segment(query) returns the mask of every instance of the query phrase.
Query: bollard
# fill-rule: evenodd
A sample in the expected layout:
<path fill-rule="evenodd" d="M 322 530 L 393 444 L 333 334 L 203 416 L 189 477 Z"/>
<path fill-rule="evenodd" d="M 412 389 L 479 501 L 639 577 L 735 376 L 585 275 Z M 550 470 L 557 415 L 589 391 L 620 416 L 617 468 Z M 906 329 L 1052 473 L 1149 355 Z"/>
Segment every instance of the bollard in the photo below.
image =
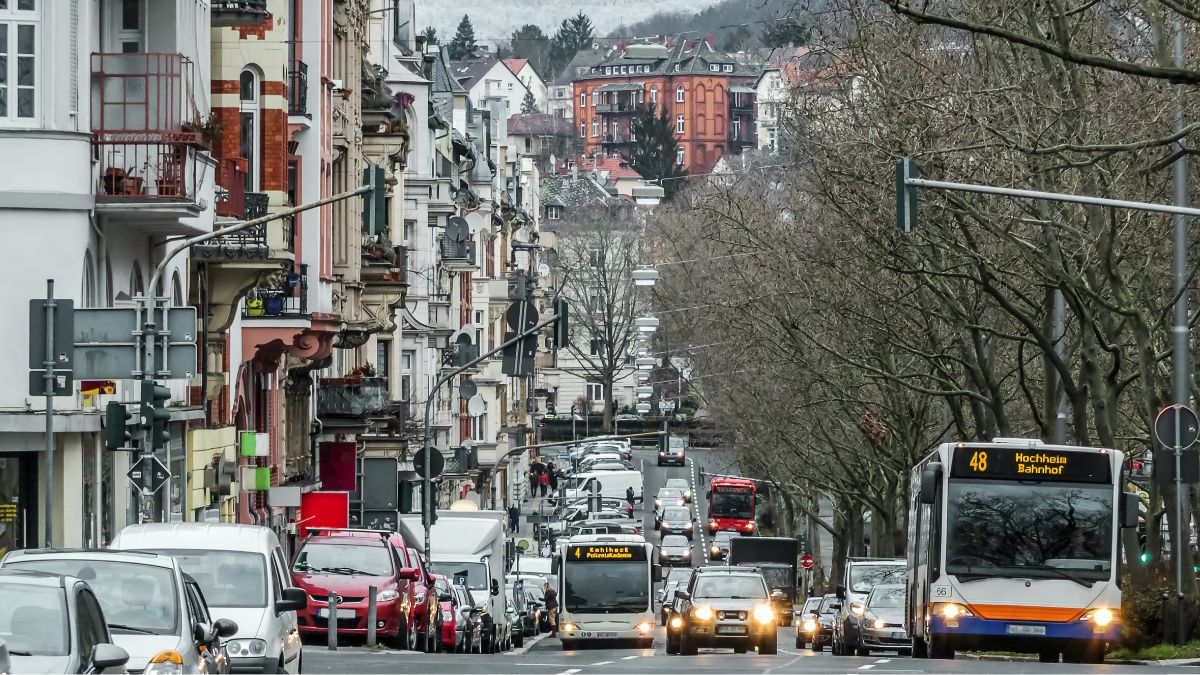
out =
<path fill-rule="evenodd" d="M 371 585 L 368 589 L 367 633 L 367 647 L 372 648 L 376 647 L 377 631 L 376 625 L 377 607 L 376 603 L 377 591 L 377 586 Z"/>
<path fill-rule="evenodd" d="M 337 613 L 338 597 L 336 593 L 330 592 L 328 596 L 328 611 L 329 615 L 327 623 L 328 631 L 328 649 L 335 652 L 338 648 L 337 633 L 337 628 L 338 620 Z"/>

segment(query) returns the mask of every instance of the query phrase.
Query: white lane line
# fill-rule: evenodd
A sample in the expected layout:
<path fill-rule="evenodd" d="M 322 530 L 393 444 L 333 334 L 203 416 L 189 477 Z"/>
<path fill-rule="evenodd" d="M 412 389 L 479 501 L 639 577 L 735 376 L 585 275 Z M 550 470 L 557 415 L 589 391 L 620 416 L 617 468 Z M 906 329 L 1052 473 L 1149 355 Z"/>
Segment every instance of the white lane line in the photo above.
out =
<path fill-rule="evenodd" d="M 859 667 L 859 670 L 869 670 L 874 668 L 876 666 L 873 664 L 868 664 Z"/>
<path fill-rule="evenodd" d="M 608 665 L 613 663 L 613 661 L 599 661 L 601 662 L 596 662 L 589 665 L 593 666 L 599 666 Z"/>
<path fill-rule="evenodd" d="M 631 660 L 636 659 L 640 657 L 640 655 L 633 655 L 629 656 L 626 656 L 621 658 L 621 660 Z"/>
<path fill-rule="evenodd" d="M 881 659 L 879 659 L 874 663 L 879 664 L 885 664 L 891 661 L 891 659 L 885 658 Z"/>
<path fill-rule="evenodd" d="M 582 669 L 576 668 L 572 668 L 574 669 L 569 669 L 562 672 L 557 675 L 573 675 Z"/>

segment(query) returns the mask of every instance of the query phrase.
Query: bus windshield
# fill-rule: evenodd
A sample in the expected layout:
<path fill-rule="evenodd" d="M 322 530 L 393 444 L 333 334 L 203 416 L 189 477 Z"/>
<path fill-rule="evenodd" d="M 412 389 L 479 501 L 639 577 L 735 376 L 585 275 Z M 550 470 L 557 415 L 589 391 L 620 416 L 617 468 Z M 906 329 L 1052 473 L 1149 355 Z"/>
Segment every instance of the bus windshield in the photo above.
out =
<path fill-rule="evenodd" d="M 715 487 L 712 493 L 710 511 L 710 516 L 715 517 L 738 518 L 748 519 L 754 517 L 754 496 L 752 492 L 744 488 L 739 488 L 739 492 L 726 492 L 719 487 Z"/>
<path fill-rule="evenodd" d="M 1024 575 L 1099 580 L 1110 578 L 1113 553 L 1113 486 L 1104 484 L 1054 483 L 1031 484 L 1005 481 L 951 480 L 948 487 L 948 525 L 946 543 L 947 572 L 951 574 L 990 576 Z"/>
<path fill-rule="evenodd" d="M 648 611 L 650 586 L 648 564 L 644 561 L 571 561 L 565 566 L 564 601 L 566 610 L 575 613 L 632 613 Z"/>

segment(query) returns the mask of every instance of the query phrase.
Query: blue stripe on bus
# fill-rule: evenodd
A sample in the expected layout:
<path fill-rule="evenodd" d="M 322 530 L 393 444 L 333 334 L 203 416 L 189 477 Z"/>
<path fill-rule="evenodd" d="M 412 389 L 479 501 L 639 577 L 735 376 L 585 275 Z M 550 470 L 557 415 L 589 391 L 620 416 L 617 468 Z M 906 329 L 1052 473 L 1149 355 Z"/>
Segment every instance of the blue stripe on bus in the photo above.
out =
<path fill-rule="evenodd" d="M 956 618 L 958 628 L 945 626 L 945 618 L 941 616 L 932 617 L 930 629 L 931 633 L 949 635 L 989 635 L 1014 637 L 1062 639 L 1103 639 L 1113 641 L 1119 639 L 1120 631 L 1119 623 L 1115 621 L 1107 626 L 1102 633 L 1093 632 L 1094 625 L 1091 621 L 1050 622 L 992 620 L 960 615 Z M 1045 635 L 1031 635 L 1009 632 L 1008 625 L 1025 625 L 1044 626 L 1046 631 Z"/>

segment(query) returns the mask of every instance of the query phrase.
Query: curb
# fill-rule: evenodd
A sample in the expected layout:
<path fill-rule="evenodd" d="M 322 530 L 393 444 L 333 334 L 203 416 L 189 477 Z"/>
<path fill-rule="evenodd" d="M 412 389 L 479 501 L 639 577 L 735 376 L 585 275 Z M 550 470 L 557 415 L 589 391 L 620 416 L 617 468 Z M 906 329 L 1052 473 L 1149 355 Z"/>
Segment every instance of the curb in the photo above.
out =
<path fill-rule="evenodd" d="M 514 649 L 503 653 L 506 655 L 519 656 L 525 654 L 537 644 L 548 637 L 549 633 L 539 633 L 539 634 L 527 639 L 524 643 L 522 647 Z"/>
<path fill-rule="evenodd" d="M 959 652 L 956 656 L 967 660 L 984 661 L 1009 662 L 1040 662 L 1036 656 L 1016 655 L 982 654 L 965 652 Z"/>

